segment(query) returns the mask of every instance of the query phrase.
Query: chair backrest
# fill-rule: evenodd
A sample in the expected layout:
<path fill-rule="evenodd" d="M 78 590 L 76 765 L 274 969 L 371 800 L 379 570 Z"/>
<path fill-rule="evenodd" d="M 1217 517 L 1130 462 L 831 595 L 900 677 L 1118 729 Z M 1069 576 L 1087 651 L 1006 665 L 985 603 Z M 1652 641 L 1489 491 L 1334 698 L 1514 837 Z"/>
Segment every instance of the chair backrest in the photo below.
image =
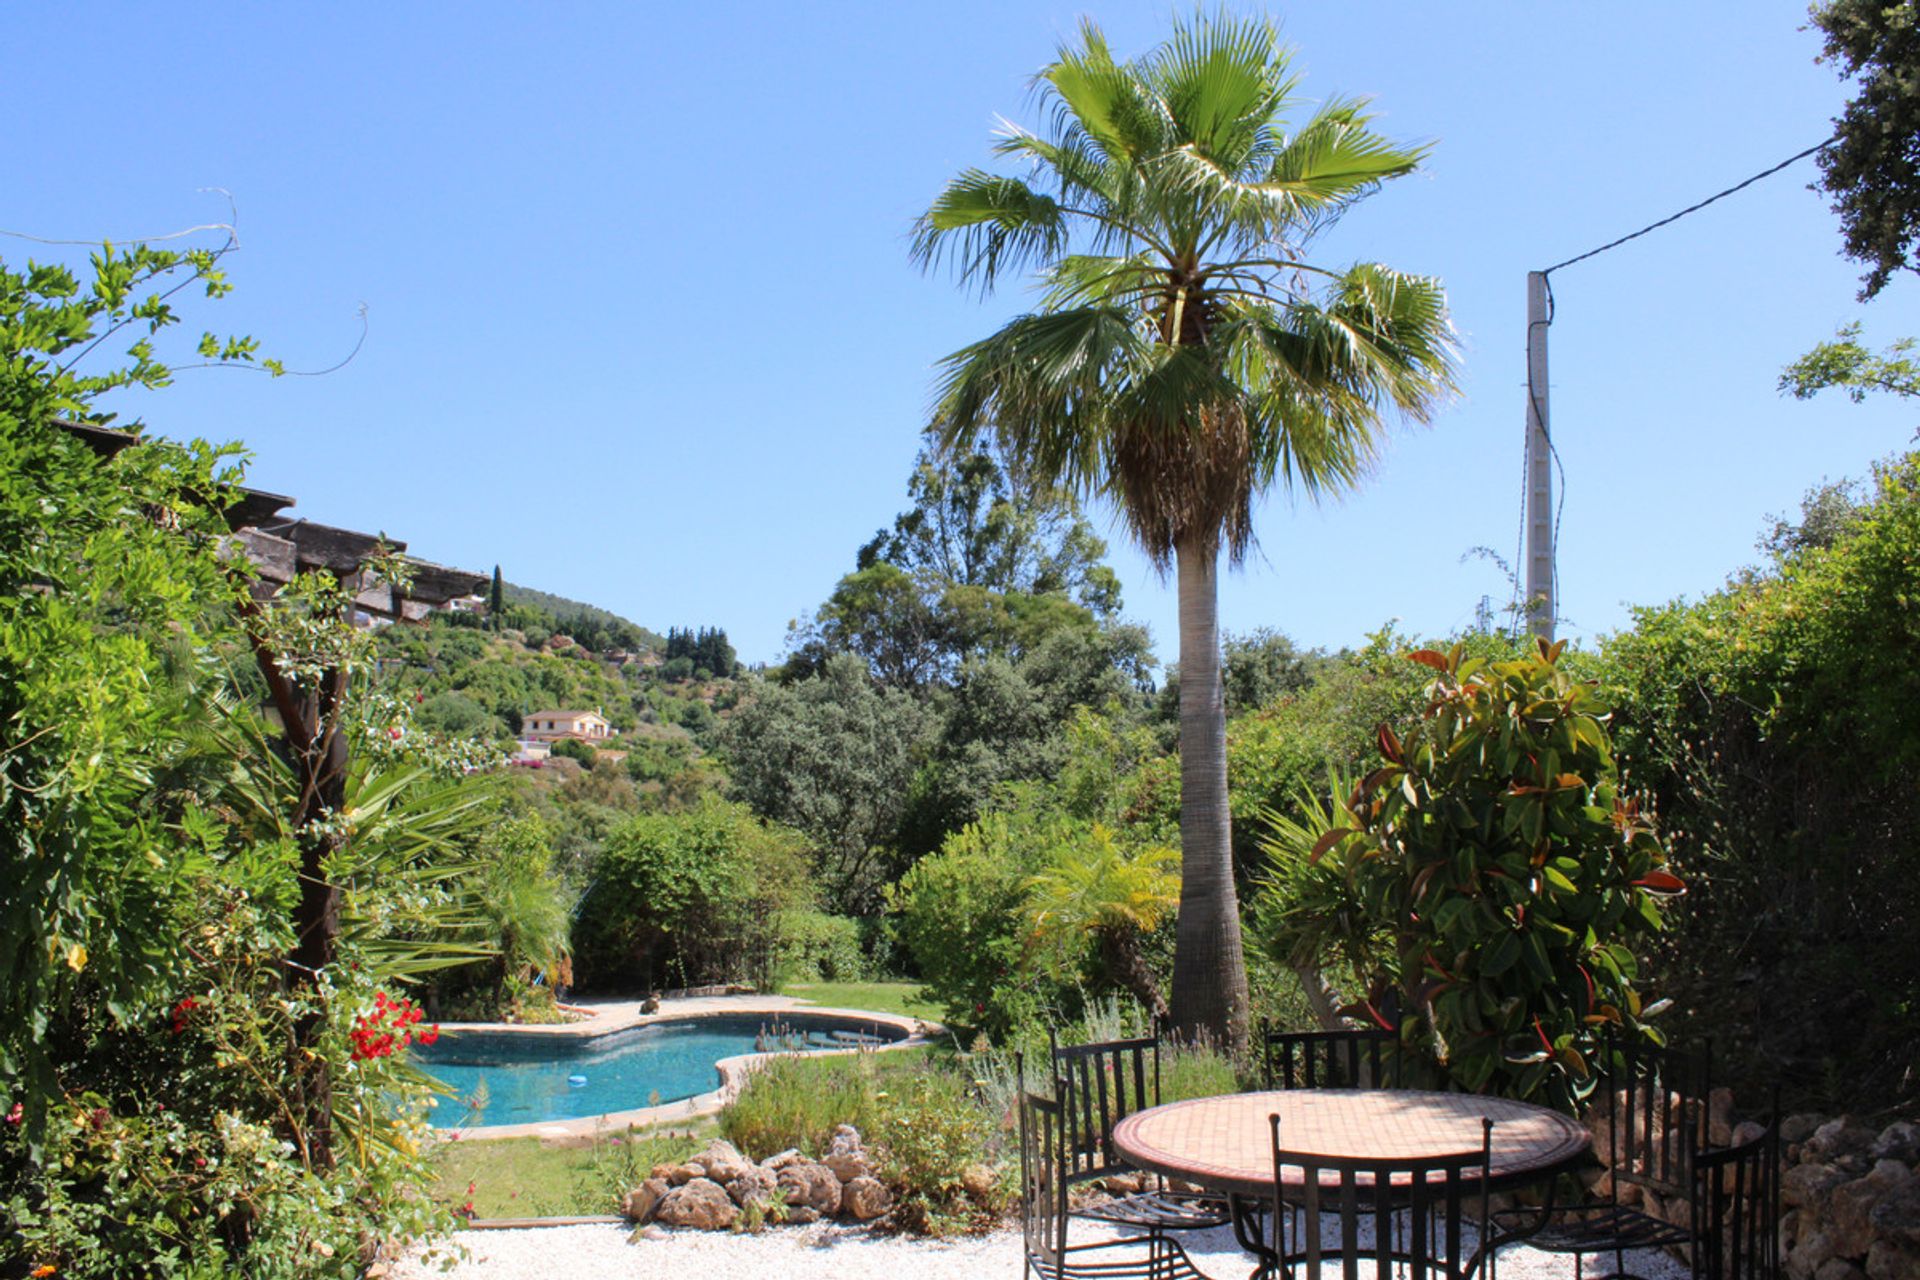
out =
<path fill-rule="evenodd" d="M 1264 1080 L 1268 1089 L 1314 1088 L 1401 1088 L 1401 1055 L 1396 1037 L 1389 1031 L 1363 1028 L 1301 1032 L 1274 1031 L 1263 1025 L 1261 1049 Z"/>
<path fill-rule="evenodd" d="M 1609 1035 L 1605 1044 L 1606 1079 L 1611 1109 L 1604 1126 L 1606 1163 L 1615 1185 L 1633 1183 L 1670 1195 L 1684 1195 L 1690 1186 L 1695 1155 L 1707 1146 L 1708 1100 L 1711 1089 L 1711 1050 L 1694 1050 L 1656 1045 L 1643 1037 Z"/>
<path fill-rule="evenodd" d="M 1698 1280 L 1774 1280 L 1779 1274 L 1780 1149 L 1777 1120 L 1770 1121 L 1759 1135 L 1738 1144 L 1699 1152 L 1693 1166 L 1692 1212 L 1693 1216 L 1692 1274 Z"/>
<path fill-rule="evenodd" d="M 1065 1046 L 1059 1045 L 1050 1035 L 1050 1058 L 1062 1111 L 1067 1179 L 1074 1183 L 1125 1171 L 1128 1165 L 1114 1153 L 1110 1139 L 1115 1125 L 1134 1112 L 1160 1104 L 1159 1040 L 1157 1036 Z"/>
<path fill-rule="evenodd" d="M 1020 1203 L 1024 1247 L 1027 1264 L 1044 1275 L 1059 1275 L 1065 1247 L 1068 1221 L 1063 1156 L 1062 1108 L 1059 1102 L 1027 1091 L 1023 1086 L 1018 1095 L 1021 1194 Z"/>
<path fill-rule="evenodd" d="M 1323 1265 L 1338 1264 L 1344 1280 L 1359 1280 L 1363 1264 L 1382 1279 L 1402 1272 L 1413 1280 L 1462 1280 L 1485 1266 L 1478 1244 L 1488 1238 L 1490 1164 L 1492 1121 L 1482 1118 L 1480 1146 L 1445 1154 L 1413 1158 L 1334 1157 L 1284 1148 L 1277 1114 L 1270 1117 L 1275 1188 L 1274 1218 L 1283 1269 L 1298 1280 L 1319 1280 Z M 1338 1240 L 1326 1239 L 1326 1214 L 1338 1215 Z"/>

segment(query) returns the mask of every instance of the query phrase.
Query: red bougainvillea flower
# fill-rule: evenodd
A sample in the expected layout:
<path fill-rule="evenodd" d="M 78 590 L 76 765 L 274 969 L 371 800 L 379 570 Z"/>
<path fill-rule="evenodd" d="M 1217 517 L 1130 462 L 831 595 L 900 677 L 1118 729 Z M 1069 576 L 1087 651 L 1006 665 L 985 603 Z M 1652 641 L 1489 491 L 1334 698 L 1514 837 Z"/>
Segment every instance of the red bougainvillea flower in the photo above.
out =
<path fill-rule="evenodd" d="M 171 1011 L 171 1031 L 175 1036 L 183 1033 L 187 1028 L 189 1019 L 195 1009 L 199 1007 L 197 1000 L 190 995 L 176 1002 Z"/>
<path fill-rule="evenodd" d="M 5 1119 L 7 1124 L 16 1126 L 22 1123 L 24 1118 L 24 1108 L 22 1103 L 16 1101 L 6 1114 Z"/>
<path fill-rule="evenodd" d="M 414 1030 L 424 1019 L 425 1013 L 409 999 L 395 1000 L 383 991 L 376 991 L 374 1010 L 358 1017 L 349 1033 L 352 1060 L 363 1061 L 386 1057 L 416 1041 L 431 1045 L 438 1037 L 438 1027 Z"/>

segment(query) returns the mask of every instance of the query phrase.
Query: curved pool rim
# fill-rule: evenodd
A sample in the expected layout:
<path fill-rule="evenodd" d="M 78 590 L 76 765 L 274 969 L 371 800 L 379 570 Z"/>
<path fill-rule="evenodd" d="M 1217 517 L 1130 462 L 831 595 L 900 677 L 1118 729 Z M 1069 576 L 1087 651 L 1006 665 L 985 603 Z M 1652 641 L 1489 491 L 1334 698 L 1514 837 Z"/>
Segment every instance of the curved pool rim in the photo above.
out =
<path fill-rule="evenodd" d="M 727 996 L 689 999 L 678 1009 L 670 1002 L 655 1014 L 639 1014 L 638 1002 L 569 1006 L 593 1016 L 579 1023 L 529 1026 L 485 1023 L 442 1023 L 441 1036 L 446 1041 L 500 1040 L 522 1046 L 545 1041 L 567 1041 L 566 1053 L 587 1048 L 592 1041 L 640 1027 L 712 1020 L 763 1017 L 801 1028 L 832 1030 L 868 1028 L 893 1038 L 878 1047 L 812 1050 L 807 1055 L 823 1057 L 863 1052 L 886 1052 L 928 1044 L 945 1030 L 940 1024 L 900 1015 L 867 1010 L 795 1005 L 788 998 Z M 447 1141 L 527 1137 L 585 1139 L 606 1131 L 674 1122 L 715 1113 L 734 1097 L 758 1064 L 783 1055 L 777 1051 L 736 1055 L 717 1060 L 718 1087 L 706 1093 L 658 1105 L 575 1118 L 496 1125 L 452 1127 L 435 1131 L 437 1139 Z"/>

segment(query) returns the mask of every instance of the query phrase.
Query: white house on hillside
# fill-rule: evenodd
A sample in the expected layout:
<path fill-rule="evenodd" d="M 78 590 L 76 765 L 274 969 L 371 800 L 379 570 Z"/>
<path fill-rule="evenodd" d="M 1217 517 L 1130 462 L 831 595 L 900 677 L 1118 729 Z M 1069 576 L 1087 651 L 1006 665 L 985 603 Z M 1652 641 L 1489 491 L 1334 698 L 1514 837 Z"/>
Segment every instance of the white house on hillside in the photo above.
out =
<path fill-rule="evenodd" d="M 570 710 L 543 710 L 530 713 L 523 720 L 521 738 L 531 742 L 552 742 L 568 738 L 591 742 L 605 741 L 611 734 L 611 724 L 597 712 Z"/>

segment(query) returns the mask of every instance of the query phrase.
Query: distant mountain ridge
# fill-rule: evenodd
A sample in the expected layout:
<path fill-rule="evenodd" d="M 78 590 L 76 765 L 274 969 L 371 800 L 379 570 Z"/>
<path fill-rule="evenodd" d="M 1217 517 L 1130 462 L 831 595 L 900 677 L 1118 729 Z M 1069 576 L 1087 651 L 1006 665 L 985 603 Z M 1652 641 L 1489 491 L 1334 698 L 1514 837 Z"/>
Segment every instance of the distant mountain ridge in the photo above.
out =
<path fill-rule="evenodd" d="M 622 625 L 637 633 L 647 648 L 662 653 L 666 647 L 666 637 L 622 616 L 596 606 L 532 588 L 503 581 L 504 600 L 508 605 L 521 604 L 541 609 L 554 616 L 564 629 L 569 620 L 578 618 L 604 625 Z"/>

